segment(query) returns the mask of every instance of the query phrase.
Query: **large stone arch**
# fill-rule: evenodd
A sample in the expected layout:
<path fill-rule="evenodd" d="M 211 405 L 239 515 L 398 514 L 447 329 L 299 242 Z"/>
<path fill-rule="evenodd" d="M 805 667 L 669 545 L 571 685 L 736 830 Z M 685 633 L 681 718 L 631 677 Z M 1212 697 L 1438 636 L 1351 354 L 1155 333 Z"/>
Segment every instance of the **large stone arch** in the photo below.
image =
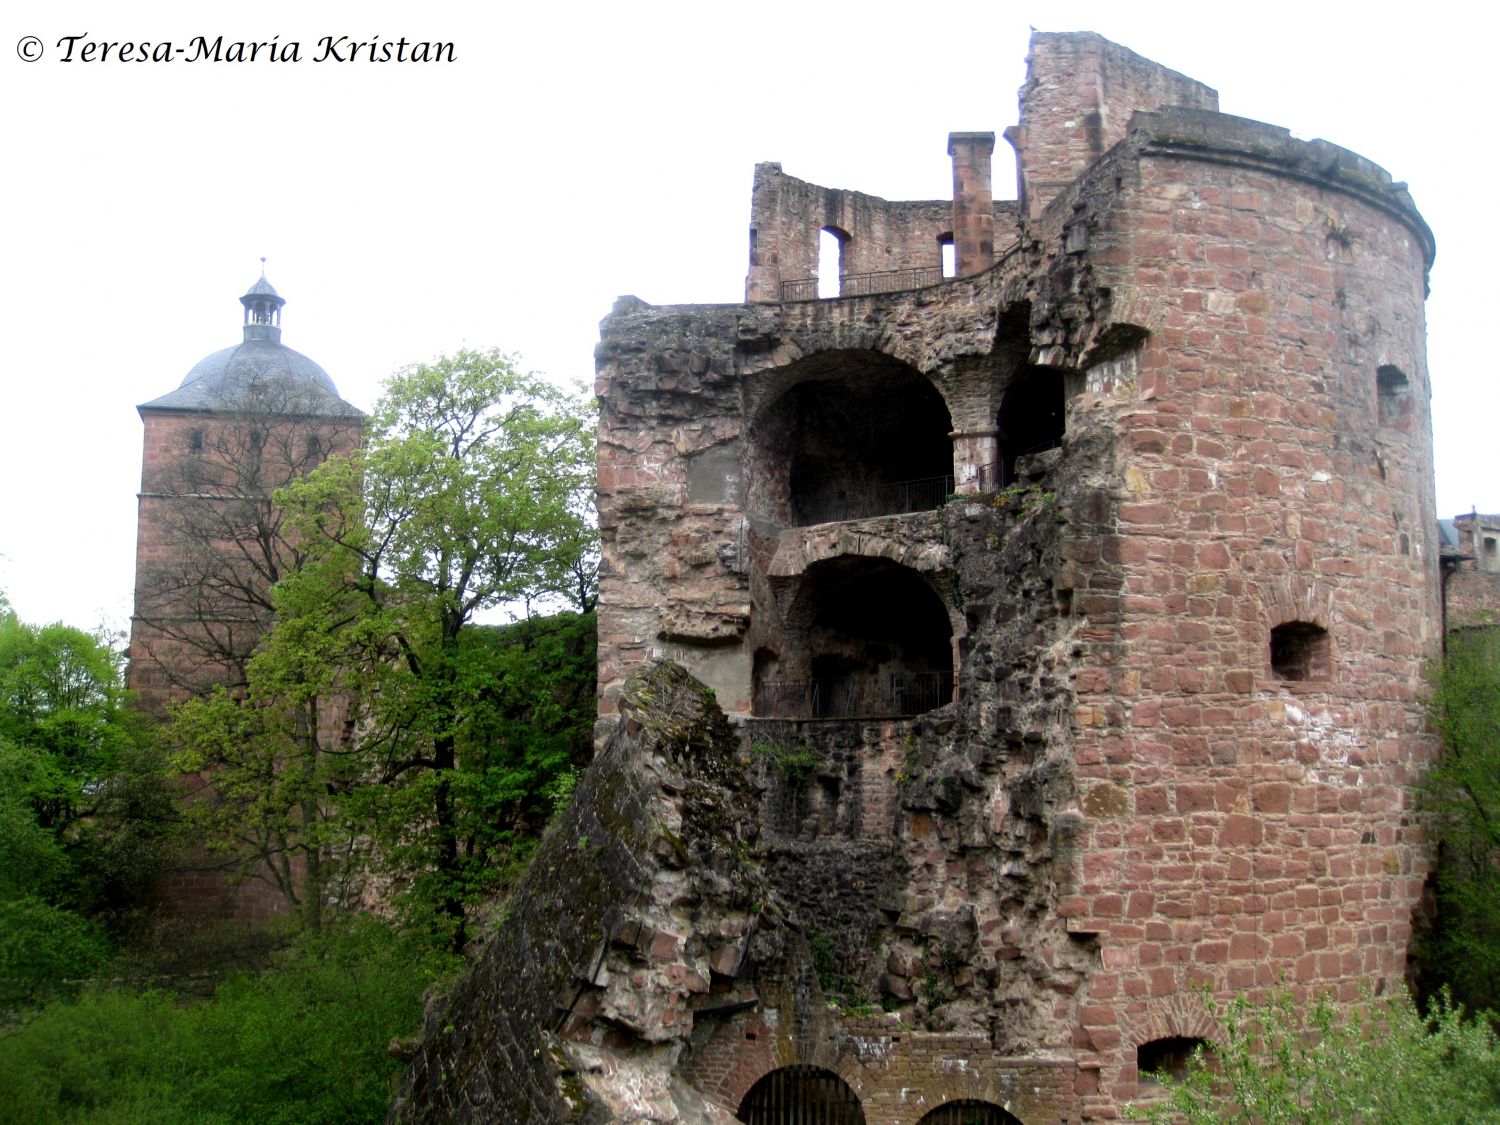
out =
<path fill-rule="evenodd" d="M 752 378 L 746 385 L 747 436 L 743 477 L 747 484 L 746 506 L 753 522 L 764 527 L 801 526 L 937 507 L 953 488 L 952 418 L 946 400 L 930 379 L 908 364 L 870 348 L 821 352 Z"/>
<path fill-rule="evenodd" d="M 814 562 L 781 586 L 773 645 L 758 648 L 754 671 L 754 712 L 759 716 L 788 718 L 889 717 L 918 714 L 951 701 L 957 672 L 955 639 L 962 624 L 929 575 L 881 556 L 841 554 Z"/>

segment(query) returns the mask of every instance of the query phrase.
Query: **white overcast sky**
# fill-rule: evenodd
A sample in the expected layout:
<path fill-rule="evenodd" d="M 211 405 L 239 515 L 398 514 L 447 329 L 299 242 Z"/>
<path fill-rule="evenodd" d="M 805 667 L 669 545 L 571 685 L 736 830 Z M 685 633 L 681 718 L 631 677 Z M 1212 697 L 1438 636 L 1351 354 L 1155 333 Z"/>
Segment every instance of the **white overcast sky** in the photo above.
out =
<path fill-rule="evenodd" d="M 1222 109 L 1353 148 L 1407 182 L 1439 242 L 1428 306 L 1440 514 L 1500 510 L 1493 341 L 1494 209 L 1490 206 L 1495 18 L 1489 5 L 1032 3 L 714 3 L 522 4 L 343 2 L 247 4 L 12 0 L 1 17 L 5 344 L 0 354 L 0 587 L 26 620 L 124 627 L 130 611 L 141 428 L 134 406 L 172 389 L 199 358 L 240 339 L 240 296 L 268 256 L 268 277 L 286 299 L 283 341 L 322 364 L 348 400 L 368 409 L 391 370 L 464 346 L 500 346 L 560 381 L 591 380 L 598 321 L 623 292 L 657 303 L 741 300 L 752 165 L 773 159 L 804 180 L 901 199 L 950 197 L 949 131 L 1002 129 L 1015 122 L 1029 29 L 1095 31 L 1219 89 Z M 302 44 L 300 63 L 60 63 L 58 39 L 85 33 L 93 40 L 188 43 L 196 35 Z M 321 36 L 453 41 L 458 61 L 440 65 L 311 62 Z M 996 197 L 1013 197 L 1014 167 L 1003 141 L 996 150 Z M 40 62 L 18 57 L 25 36 L 43 41 Z"/>

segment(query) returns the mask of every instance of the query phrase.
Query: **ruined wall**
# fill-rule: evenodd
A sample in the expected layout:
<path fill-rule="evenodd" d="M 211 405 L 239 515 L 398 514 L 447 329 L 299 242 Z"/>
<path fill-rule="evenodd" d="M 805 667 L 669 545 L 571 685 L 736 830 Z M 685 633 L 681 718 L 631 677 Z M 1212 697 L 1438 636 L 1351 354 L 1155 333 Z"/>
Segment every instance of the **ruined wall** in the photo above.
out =
<path fill-rule="evenodd" d="M 1017 140 L 1029 186 L 1024 240 L 990 269 L 934 287 L 836 300 L 658 308 L 623 300 L 605 323 L 600 347 L 601 713 L 607 721 L 629 668 L 659 656 L 681 661 L 743 725 L 743 759 L 757 787 L 764 872 L 801 944 L 753 986 L 758 1003 L 694 1039 L 679 1068 L 696 1087 L 731 1108 L 774 1066 L 815 1062 L 850 1083 L 871 1122 L 907 1125 L 947 1098 L 988 1099 L 1027 1122 L 1107 1120 L 1141 1091 L 1136 1051 L 1151 1040 L 1212 1034 L 1196 989 L 1223 997 L 1276 984 L 1351 1001 L 1365 988 L 1399 987 L 1428 859 L 1408 792 L 1433 750 L 1421 709 L 1421 668 L 1438 646 L 1437 562 L 1423 306 L 1433 241 L 1403 187 L 1351 152 L 1212 111 L 1213 92 L 1092 36 L 1036 36 Z M 953 494 L 902 509 L 878 471 L 907 453 L 869 414 L 870 388 L 903 405 L 935 390 L 951 424 Z M 887 504 L 811 525 L 798 494 L 827 494 L 830 449 L 848 464 L 842 488 Z M 902 695 L 938 662 L 939 640 L 950 644 L 951 690 L 918 706 Z M 897 573 L 911 596 L 871 596 L 861 616 L 843 606 L 844 592 Z M 883 706 L 829 706 L 831 693 L 859 677 Z M 810 979 L 838 1011 L 807 1009 Z M 816 488 L 797 474 L 798 457 L 818 462 Z M 938 427 L 911 404 L 902 406 L 911 427 Z M 909 655 L 911 629 L 924 630 L 921 661 Z M 803 428 L 843 426 L 812 444 Z"/>
<path fill-rule="evenodd" d="M 1017 151 L 1018 194 L 1022 213 L 1033 219 L 1107 151 L 1125 137 L 1133 112 L 1171 106 L 1217 111 L 1219 101 L 1215 90 L 1091 33 L 1033 33 L 1030 44 L 1027 81 L 1020 91 L 1020 122 L 1005 134 Z"/>
<path fill-rule="evenodd" d="M 781 301 L 781 283 L 815 278 L 818 274 L 820 231 L 833 228 L 843 237 L 840 276 L 910 269 L 927 271 L 923 279 L 892 288 L 909 288 L 914 284 L 930 284 L 940 279 L 941 243 L 955 238 L 955 209 L 952 201 L 889 201 L 859 192 L 821 187 L 786 175 L 777 162 L 756 165 L 752 197 L 749 270 L 746 287 L 747 302 Z M 1014 205 L 990 201 L 988 159 L 982 167 L 982 190 L 973 193 L 974 202 L 989 209 L 990 240 L 1006 247 L 1015 239 Z M 816 287 L 797 299 L 816 297 Z M 965 164 L 965 183 L 973 178 Z"/>

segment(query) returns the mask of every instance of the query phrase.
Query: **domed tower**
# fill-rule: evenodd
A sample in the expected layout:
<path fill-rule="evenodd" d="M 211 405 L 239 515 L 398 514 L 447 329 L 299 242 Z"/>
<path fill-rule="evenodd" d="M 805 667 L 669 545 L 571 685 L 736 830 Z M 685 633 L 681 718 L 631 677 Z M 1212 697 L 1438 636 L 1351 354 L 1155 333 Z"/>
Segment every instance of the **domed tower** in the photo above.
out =
<path fill-rule="evenodd" d="M 243 683 L 244 663 L 270 622 L 270 589 L 296 555 L 269 496 L 334 453 L 350 450 L 360 438 L 363 414 L 341 398 L 331 378 L 317 363 L 281 343 L 280 317 L 285 301 L 262 275 L 240 299 L 244 309 L 243 341 L 201 359 L 172 391 L 138 407 L 144 426 L 143 469 L 139 505 L 136 578 L 128 683 L 148 712 L 161 715 L 169 703 L 218 685 Z"/>
<path fill-rule="evenodd" d="M 299 548 L 270 499 L 277 489 L 306 473 L 332 454 L 351 451 L 360 438 L 364 415 L 340 397 L 332 380 L 317 363 L 281 343 L 280 316 L 284 300 L 262 275 L 240 299 L 245 311 L 242 342 L 201 359 L 174 390 L 138 407 L 145 428 L 139 505 L 136 576 L 127 683 L 147 712 L 161 718 L 170 704 L 220 685 L 243 685 L 246 662 L 272 621 L 271 588 L 298 562 Z M 228 867 L 244 867 L 238 859 L 198 857 L 169 875 L 157 891 L 167 908 L 257 922 L 287 908 L 271 881 L 253 879 L 237 884 L 226 877 Z M 202 778 L 185 777 L 185 793 L 198 791 Z"/>

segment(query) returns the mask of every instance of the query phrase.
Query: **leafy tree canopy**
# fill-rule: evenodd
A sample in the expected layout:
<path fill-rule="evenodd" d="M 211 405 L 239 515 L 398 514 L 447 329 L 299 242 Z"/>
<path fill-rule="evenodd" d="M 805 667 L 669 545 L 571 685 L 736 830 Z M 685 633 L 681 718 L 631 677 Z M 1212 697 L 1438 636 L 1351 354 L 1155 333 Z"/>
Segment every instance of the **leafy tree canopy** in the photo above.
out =
<path fill-rule="evenodd" d="M 184 767 L 203 770 L 212 797 L 194 811 L 222 845 L 273 871 L 281 855 L 302 857 L 281 867 L 287 879 L 304 878 L 305 888 L 282 887 L 303 912 L 326 897 L 335 866 L 373 857 L 383 869 L 383 883 L 445 917 L 461 942 L 465 909 L 489 888 L 523 841 L 536 833 L 590 747 L 578 715 L 593 716 L 593 616 L 554 626 L 527 623 L 536 607 L 592 608 L 598 556 L 592 516 L 593 424 L 590 409 L 497 351 L 465 351 L 396 373 L 372 419 L 362 449 L 329 460 L 276 494 L 303 548 L 303 562 L 274 586 L 276 622 L 249 666 L 248 687 L 183 707 L 175 725 Z M 498 634 L 477 620 L 496 611 L 523 616 L 524 622 Z M 547 655 L 567 666 L 545 666 Z"/>
<path fill-rule="evenodd" d="M 60 979 L 90 971 L 109 950 L 100 918 L 133 900 L 158 867 L 169 814 L 161 808 L 161 776 L 143 728 L 124 701 L 119 655 L 107 641 L 65 625 L 32 626 L 0 607 L 0 1007 L 39 996 Z"/>
<path fill-rule="evenodd" d="M 1433 670 L 1430 709 L 1442 739 L 1442 752 L 1428 776 L 1424 794 L 1438 848 L 1438 908 L 1434 932 L 1421 953 L 1424 976 L 1436 984 L 1447 985 L 1466 1006 L 1500 1011 L 1500 629 L 1484 628 L 1451 633 L 1445 660 Z"/>

